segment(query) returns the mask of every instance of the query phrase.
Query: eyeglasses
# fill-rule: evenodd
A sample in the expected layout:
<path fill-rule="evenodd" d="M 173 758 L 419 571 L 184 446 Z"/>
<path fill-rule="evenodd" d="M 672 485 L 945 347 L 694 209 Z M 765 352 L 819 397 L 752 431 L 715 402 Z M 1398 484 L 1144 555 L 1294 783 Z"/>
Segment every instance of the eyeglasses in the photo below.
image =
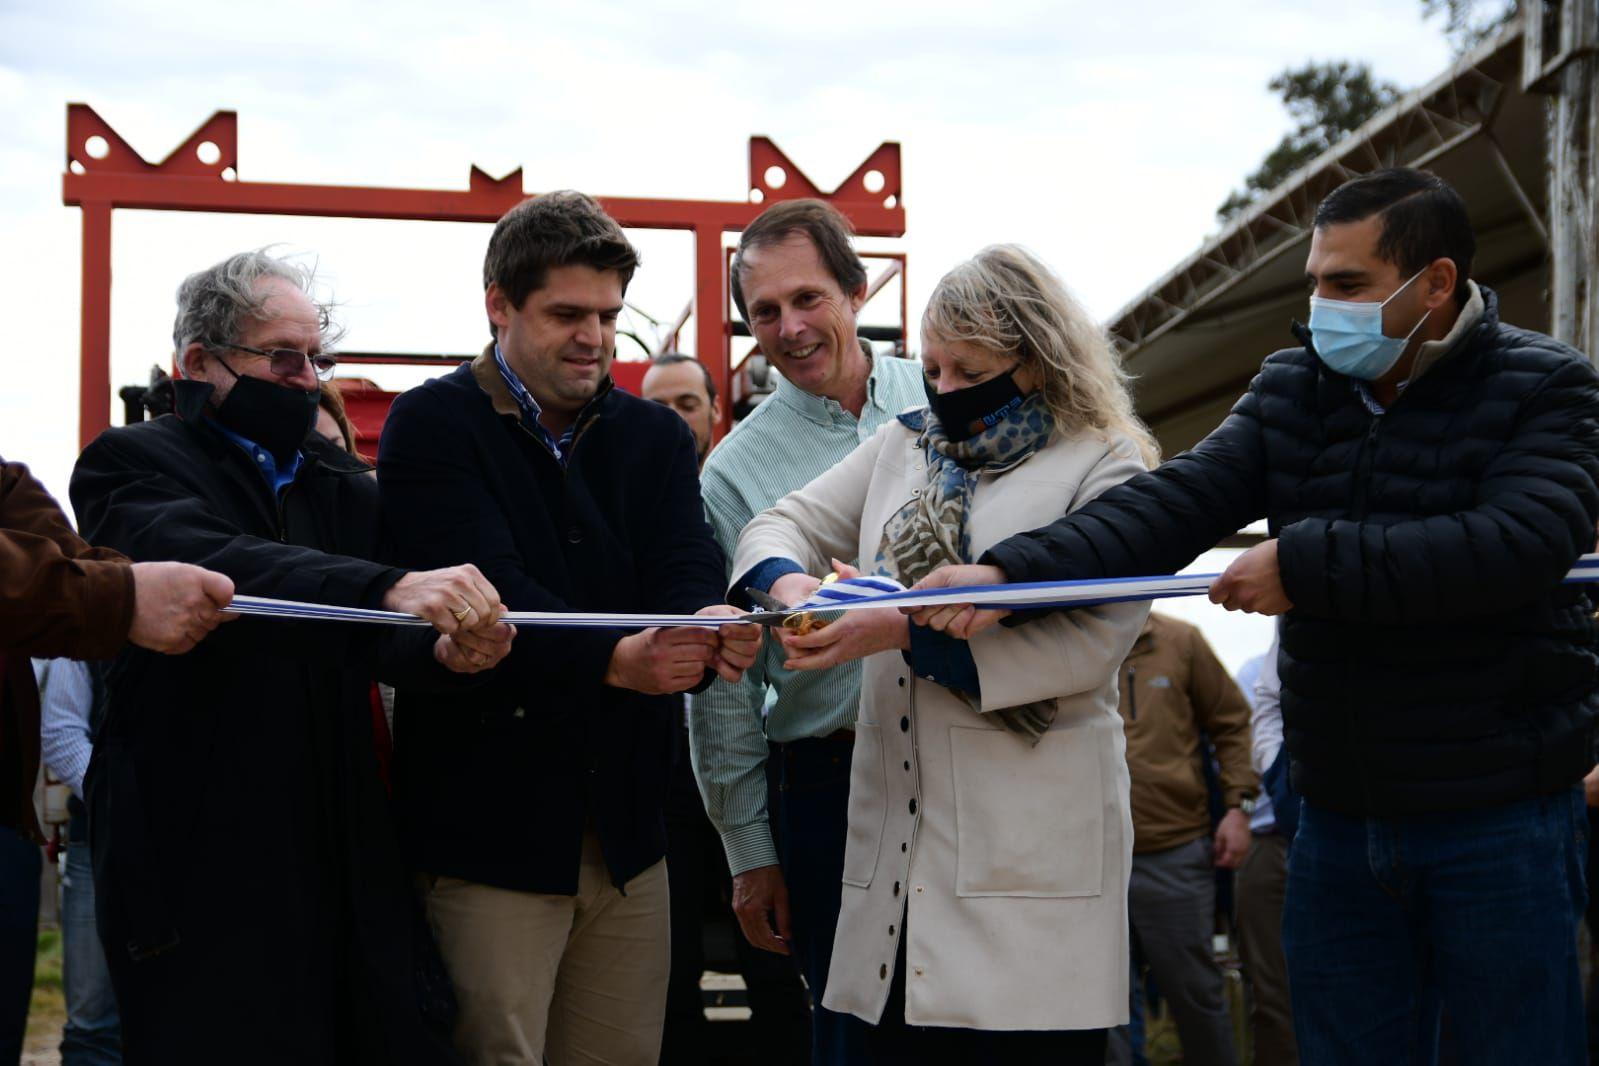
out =
<path fill-rule="evenodd" d="M 317 379 L 325 381 L 331 379 L 337 366 L 337 358 L 325 353 L 308 354 L 293 348 L 278 348 L 267 350 L 231 343 L 223 347 L 270 359 L 270 370 L 273 375 L 284 378 L 292 377 L 299 373 L 304 364 L 309 360 Z"/>

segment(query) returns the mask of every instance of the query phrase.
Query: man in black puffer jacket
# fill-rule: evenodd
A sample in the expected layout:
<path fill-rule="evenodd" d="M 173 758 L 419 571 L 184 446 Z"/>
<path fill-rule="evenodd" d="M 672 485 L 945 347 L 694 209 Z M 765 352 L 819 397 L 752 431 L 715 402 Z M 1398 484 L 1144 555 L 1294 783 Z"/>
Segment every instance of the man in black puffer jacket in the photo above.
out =
<path fill-rule="evenodd" d="M 1313 311 L 1299 347 L 1272 355 L 1223 424 L 1200 444 L 1049 526 L 999 543 L 976 565 L 935 573 L 924 586 L 1172 573 L 1241 525 L 1266 516 L 1271 539 L 1237 558 L 1211 590 L 1226 607 L 1281 615 L 1282 704 L 1293 784 L 1306 800 L 1291 858 L 1283 931 L 1303 1063 L 1429 1062 L 1441 997 L 1462 1053 L 1484 1063 L 1585 1061 L 1574 929 L 1582 911 L 1585 832 L 1580 780 L 1592 764 L 1596 710 L 1594 631 L 1581 590 L 1560 580 L 1593 542 L 1599 507 L 1599 380 L 1583 355 L 1547 337 L 1499 322 L 1496 295 L 1468 278 L 1475 243 L 1461 198 L 1433 174 L 1391 169 L 1346 182 L 1319 205 L 1307 269 Z M 996 615 L 944 608 L 918 618 L 970 638 Z"/>

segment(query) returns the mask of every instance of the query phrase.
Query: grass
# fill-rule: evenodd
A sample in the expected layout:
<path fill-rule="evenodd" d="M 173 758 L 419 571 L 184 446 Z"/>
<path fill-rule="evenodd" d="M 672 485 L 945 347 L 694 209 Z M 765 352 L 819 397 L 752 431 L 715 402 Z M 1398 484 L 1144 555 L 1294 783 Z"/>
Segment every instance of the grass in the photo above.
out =
<path fill-rule="evenodd" d="M 54 928 L 40 931 L 36 956 L 35 976 L 25 1041 L 25 1060 L 42 1053 L 53 1052 L 59 1042 L 66 1015 L 62 979 L 62 948 L 60 932 Z"/>

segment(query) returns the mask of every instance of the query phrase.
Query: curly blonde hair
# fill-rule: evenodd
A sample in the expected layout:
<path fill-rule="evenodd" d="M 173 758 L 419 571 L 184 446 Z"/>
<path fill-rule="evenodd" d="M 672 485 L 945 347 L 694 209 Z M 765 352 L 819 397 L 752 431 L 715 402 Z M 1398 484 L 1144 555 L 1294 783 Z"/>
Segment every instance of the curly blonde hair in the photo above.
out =
<path fill-rule="evenodd" d="M 1055 273 L 1029 251 L 1015 244 L 991 245 L 948 272 L 937 284 L 923 315 L 923 332 L 946 342 L 970 344 L 987 351 L 1014 356 L 1035 369 L 1046 401 L 1060 431 L 1069 435 L 1088 430 L 1106 438 L 1119 432 L 1135 442 L 1149 467 L 1159 462 L 1158 445 L 1134 411 L 1124 369 L 1108 335 L 1075 299 Z"/>

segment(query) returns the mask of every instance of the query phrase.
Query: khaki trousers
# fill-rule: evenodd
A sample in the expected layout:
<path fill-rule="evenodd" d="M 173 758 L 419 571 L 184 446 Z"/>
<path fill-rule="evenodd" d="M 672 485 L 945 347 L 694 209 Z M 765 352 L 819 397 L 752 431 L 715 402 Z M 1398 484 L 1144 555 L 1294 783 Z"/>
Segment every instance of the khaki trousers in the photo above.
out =
<path fill-rule="evenodd" d="M 667 874 L 662 860 L 627 883 L 625 897 L 610 882 L 596 836 L 586 832 L 576 897 L 518 892 L 447 877 L 423 876 L 421 884 L 430 921 L 452 979 L 460 1008 L 455 1038 L 457 1049 L 471 1066 L 559 1066 L 654 1066 L 659 1054 L 669 971 L 669 908 Z"/>

